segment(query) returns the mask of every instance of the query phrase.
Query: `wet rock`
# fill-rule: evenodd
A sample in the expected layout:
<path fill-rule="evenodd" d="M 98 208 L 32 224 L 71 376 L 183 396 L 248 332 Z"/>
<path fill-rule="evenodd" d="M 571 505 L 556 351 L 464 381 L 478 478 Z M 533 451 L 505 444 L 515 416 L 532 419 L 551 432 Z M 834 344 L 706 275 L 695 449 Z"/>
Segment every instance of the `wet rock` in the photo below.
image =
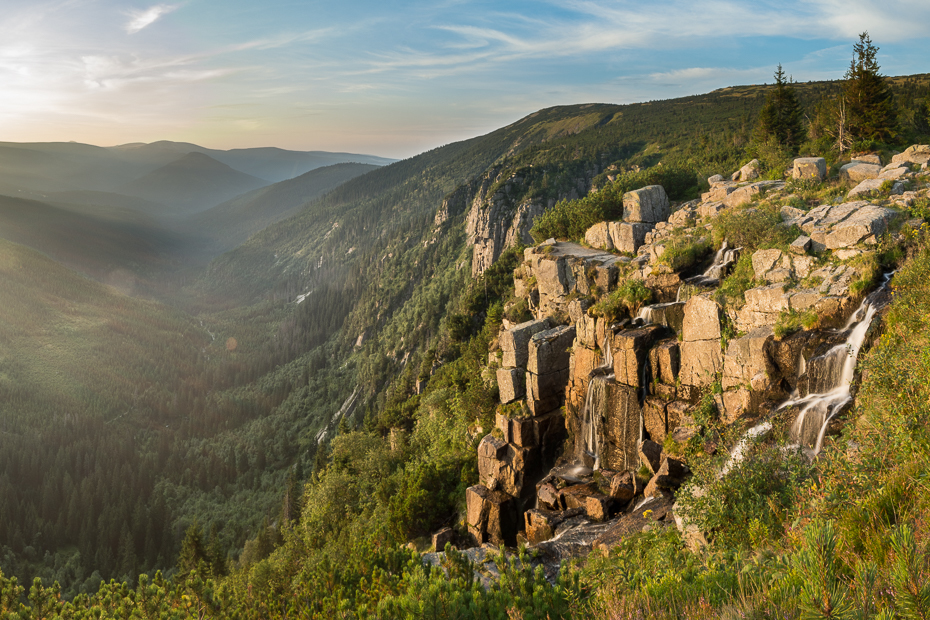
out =
<path fill-rule="evenodd" d="M 569 486 L 563 489 L 559 493 L 559 498 L 560 504 L 565 510 L 576 509 L 574 508 L 586 509 L 587 501 L 587 497 L 599 493 L 595 483 L 586 483 Z"/>
<path fill-rule="evenodd" d="M 635 491 L 635 487 L 634 478 L 630 472 L 623 472 L 625 473 L 615 475 L 611 481 L 610 490 L 610 496 L 621 501 L 629 501 L 634 497 Z"/>
<path fill-rule="evenodd" d="M 662 332 L 662 327 L 654 325 L 650 325 L 638 329 L 621 331 L 615 335 L 611 343 L 613 355 L 613 370 L 618 383 L 635 387 L 641 387 L 644 379 L 648 380 L 648 375 L 643 370 L 653 343 Z"/>
<path fill-rule="evenodd" d="M 639 318 L 643 318 L 644 322 L 665 326 L 673 330 L 677 334 L 681 334 L 683 326 L 685 302 L 671 302 L 667 303 L 655 304 L 644 308 L 641 312 Z"/>
<path fill-rule="evenodd" d="M 663 187 L 659 185 L 652 185 L 626 193 L 623 197 L 624 214 L 623 219 L 627 222 L 644 222 L 653 223 L 665 221 L 669 218 L 670 212 L 668 197 Z"/>
<path fill-rule="evenodd" d="M 607 468 L 619 471 L 637 468 L 639 463 L 638 446 L 641 422 L 641 411 L 637 389 L 608 381 L 606 392 L 603 424 L 604 440 L 602 462 Z"/>
<path fill-rule="evenodd" d="M 530 340 L 534 334 L 550 329 L 549 319 L 539 319 L 525 322 L 503 332 L 500 338 L 500 345 L 503 352 L 502 363 L 504 367 L 515 368 L 526 368 L 528 361 L 528 348 Z"/>
<path fill-rule="evenodd" d="M 794 179 L 805 180 L 812 180 L 818 182 L 823 181 L 826 177 L 827 168 L 825 159 L 821 157 L 807 157 L 805 158 L 796 158 L 793 163 L 792 176 Z"/>
<path fill-rule="evenodd" d="M 621 504 L 615 498 L 601 494 L 596 494 L 587 497 L 586 504 L 586 515 L 589 520 L 597 522 L 603 522 L 615 516 L 621 510 Z"/>
<path fill-rule="evenodd" d="M 677 273 L 651 273 L 644 281 L 644 285 L 653 291 L 655 297 L 658 303 L 670 303 L 676 300 L 677 293 L 682 281 L 680 277 Z"/>
<path fill-rule="evenodd" d="M 641 442 L 639 453 L 641 463 L 644 465 L 654 474 L 659 470 L 662 460 L 662 445 L 648 439 Z"/>

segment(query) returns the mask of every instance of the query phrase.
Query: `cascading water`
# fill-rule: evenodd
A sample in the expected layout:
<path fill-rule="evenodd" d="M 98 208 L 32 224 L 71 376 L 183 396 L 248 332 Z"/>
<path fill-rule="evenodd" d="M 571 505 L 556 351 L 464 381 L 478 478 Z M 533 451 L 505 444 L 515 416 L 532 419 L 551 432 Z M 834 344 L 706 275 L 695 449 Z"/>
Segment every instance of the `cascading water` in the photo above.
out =
<path fill-rule="evenodd" d="M 791 435 L 805 450 L 810 456 L 816 456 L 821 451 L 825 434 L 830 421 L 852 400 L 851 387 L 854 376 L 858 355 L 876 311 L 875 301 L 879 293 L 884 290 L 892 274 L 888 273 L 880 289 L 865 299 L 848 321 L 844 329 L 852 328 L 845 342 L 835 346 L 821 356 L 799 362 L 799 371 L 811 373 L 815 367 L 819 369 L 813 388 L 820 391 L 786 402 L 780 408 L 799 407 L 800 411 L 790 430 Z"/>
<path fill-rule="evenodd" d="M 593 469 L 599 468 L 601 426 L 600 425 L 600 413 L 604 408 L 607 382 L 614 379 L 612 354 L 609 335 L 605 336 L 603 349 L 604 357 L 602 364 L 593 370 L 589 379 L 582 419 L 582 435 L 584 443 L 583 450 L 594 462 Z"/>
<path fill-rule="evenodd" d="M 701 278 L 705 280 L 721 280 L 725 274 L 726 269 L 737 259 L 740 248 L 730 248 L 727 241 L 724 241 L 715 255 L 713 262 L 709 268 L 702 273 Z"/>

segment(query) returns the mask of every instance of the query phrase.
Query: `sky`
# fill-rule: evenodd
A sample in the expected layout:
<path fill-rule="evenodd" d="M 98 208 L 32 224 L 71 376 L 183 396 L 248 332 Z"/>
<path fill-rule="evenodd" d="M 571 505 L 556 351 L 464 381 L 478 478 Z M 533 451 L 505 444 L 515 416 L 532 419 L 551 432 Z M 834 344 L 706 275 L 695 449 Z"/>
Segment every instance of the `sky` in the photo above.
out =
<path fill-rule="evenodd" d="M 777 63 L 797 81 L 841 79 L 852 57 L 852 46 L 865 29 L 879 48 L 878 61 L 887 76 L 930 72 L 930 2 L 926 0 L 654 0 L 559 0 L 555 1 L 399 0 L 180 0 L 167 2 L 100 0 L 0 0 L 0 142 L 78 141 L 103 146 L 161 140 L 185 141 L 220 149 L 269 146 L 300 150 L 346 151 L 400 158 L 497 129 L 541 108 L 580 102 L 630 103 L 698 94 L 730 85 L 770 83 Z"/>

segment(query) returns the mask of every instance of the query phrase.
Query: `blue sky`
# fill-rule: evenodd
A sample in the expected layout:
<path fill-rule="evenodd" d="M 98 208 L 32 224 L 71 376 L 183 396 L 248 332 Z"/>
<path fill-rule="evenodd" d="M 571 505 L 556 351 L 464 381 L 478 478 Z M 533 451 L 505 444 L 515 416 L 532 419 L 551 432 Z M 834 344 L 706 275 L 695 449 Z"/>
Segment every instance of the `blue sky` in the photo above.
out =
<path fill-rule="evenodd" d="M 589 102 L 627 103 L 695 94 L 730 85 L 769 82 L 778 62 L 798 81 L 840 78 L 848 65 L 858 33 L 866 29 L 880 49 L 879 62 L 886 75 L 930 72 L 930 2 L 926 0 L 810 0 L 777 2 L 721 0 L 494 2 L 462 0 L 411 1 L 181 0 L 161 3 L 106 0 L 0 0 L 0 141 L 77 141 L 103 145 L 164 139 L 188 141 L 216 148 L 272 146 L 302 150 L 340 150 L 401 157 L 498 128 L 546 106 Z"/>

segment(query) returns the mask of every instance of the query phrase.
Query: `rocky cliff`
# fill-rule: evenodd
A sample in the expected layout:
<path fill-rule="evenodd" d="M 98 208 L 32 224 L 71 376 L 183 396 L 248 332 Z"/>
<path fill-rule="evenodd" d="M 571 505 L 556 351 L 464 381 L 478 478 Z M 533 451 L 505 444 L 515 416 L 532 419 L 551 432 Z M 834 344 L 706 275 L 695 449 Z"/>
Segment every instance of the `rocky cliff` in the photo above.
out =
<path fill-rule="evenodd" d="M 726 180 L 721 174 L 709 179 L 710 189 L 699 201 L 670 205 L 661 186 L 647 187 L 624 195 L 624 221 L 598 223 L 585 236 L 587 247 L 554 239 L 526 250 L 523 263 L 515 272 L 516 293 L 536 317 L 518 325 L 505 322 L 490 361 L 502 395 L 496 430 L 482 440 L 478 453 L 480 484 L 469 489 L 467 525 L 475 544 L 513 545 L 524 540 L 557 559 L 616 544 L 624 535 L 647 528 L 678 525 L 691 545 L 701 545 L 712 532 L 699 532 L 675 506 L 676 490 L 689 480 L 688 454 L 731 451 L 721 476 L 744 456 L 746 443 L 777 433 L 812 460 L 835 435 L 854 398 L 858 354 L 869 346 L 889 295 L 882 272 L 921 221 L 908 219 L 908 206 L 928 200 L 930 147 L 915 145 L 884 167 L 850 173 L 862 163 L 845 166 L 840 179 L 826 180 L 826 163 L 817 158 L 798 159 L 784 181 L 757 181 L 752 162 Z M 508 231 L 521 230 L 504 184 L 488 197 L 491 179 L 484 180 L 469 211 L 469 233 L 475 240 L 475 274 L 508 242 Z M 863 193 L 858 173 L 884 180 L 877 191 Z M 744 439 L 730 446 L 710 427 L 742 432 Z"/>

